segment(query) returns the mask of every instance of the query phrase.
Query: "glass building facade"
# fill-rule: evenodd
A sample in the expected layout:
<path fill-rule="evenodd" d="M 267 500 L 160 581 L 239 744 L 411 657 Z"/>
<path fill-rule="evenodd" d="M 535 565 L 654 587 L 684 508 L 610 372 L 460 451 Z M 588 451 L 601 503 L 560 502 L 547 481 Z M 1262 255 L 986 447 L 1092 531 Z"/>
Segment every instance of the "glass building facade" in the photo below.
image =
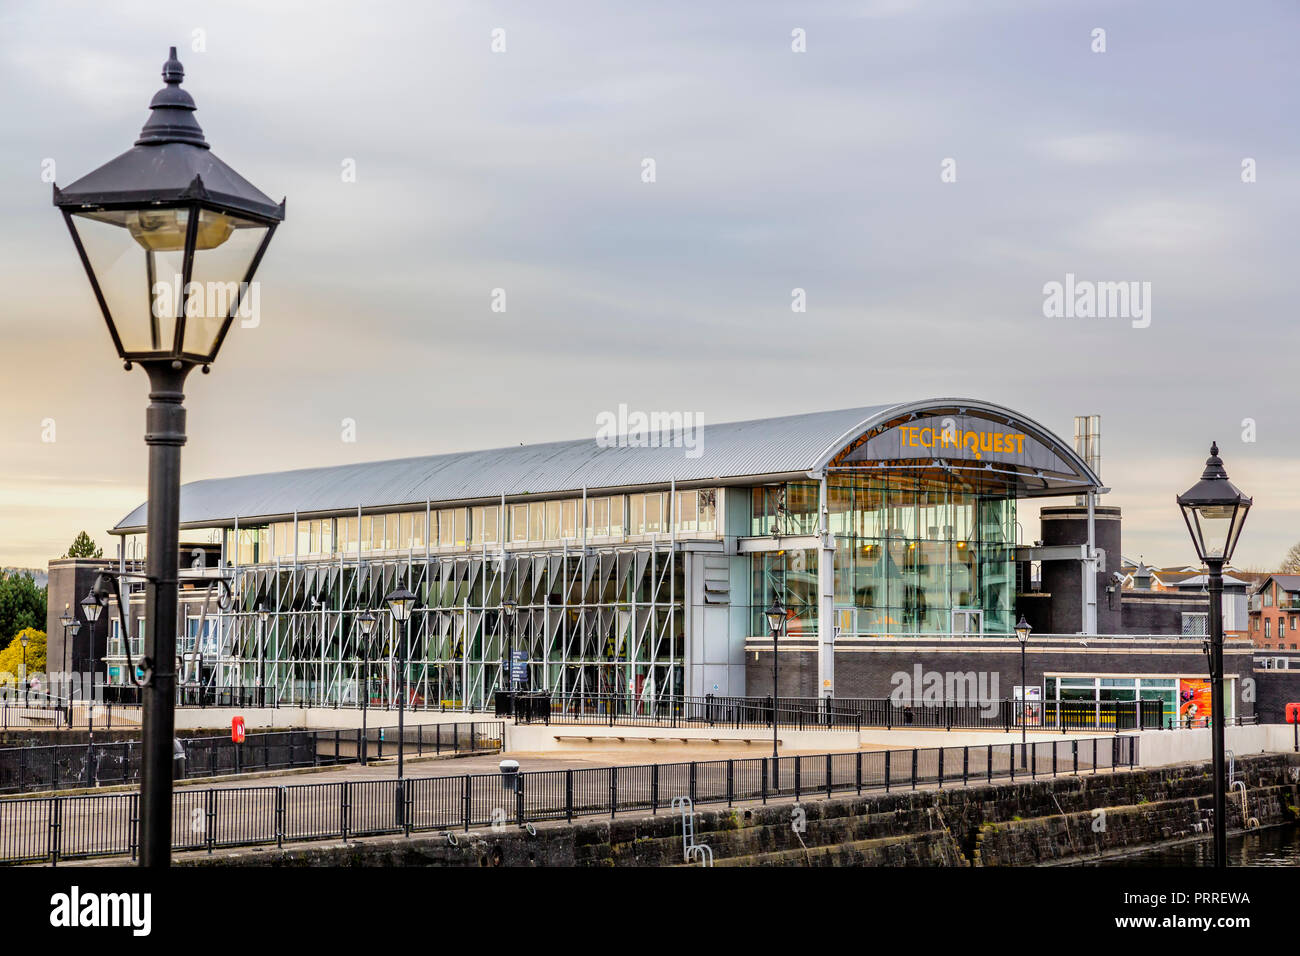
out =
<path fill-rule="evenodd" d="M 1006 490 L 977 492 L 969 482 L 952 475 L 937 477 L 878 473 L 870 476 L 832 475 L 828 481 L 829 526 L 835 542 L 835 604 L 840 634 L 882 635 L 995 633 L 1011 634 L 1014 622 L 1016 501 Z M 757 615 L 777 592 L 792 611 L 790 629 L 795 633 L 817 633 L 817 555 L 815 551 L 791 550 L 754 556 L 753 603 Z M 818 483 L 788 483 L 753 490 L 751 534 L 805 535 L 817 531 Z"/>

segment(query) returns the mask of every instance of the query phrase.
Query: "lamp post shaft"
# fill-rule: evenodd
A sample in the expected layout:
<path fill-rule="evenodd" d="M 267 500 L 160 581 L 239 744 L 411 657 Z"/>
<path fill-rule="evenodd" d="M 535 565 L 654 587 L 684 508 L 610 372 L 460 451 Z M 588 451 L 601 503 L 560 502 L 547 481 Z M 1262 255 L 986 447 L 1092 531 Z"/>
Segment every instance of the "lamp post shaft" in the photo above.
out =
<path fill-rule="evenodd" d="M 1022 759 L 1026 743 L 1026 728 L 1028 709 L 1028 692 L 1026 680 L 1026 641 L 1021 641 L 1021 709 L 1020 720 L 1022 727 Z"/>
<path fill-rule="evenodd" d="M 775 761 L 778 757 L 778 721 L 777 717 L 779 706 L 779 664 L 778 651 L 779 629 L 774 629 L 772 633 L 773 639 L 773 709 L 772 714 L 773 736 L 773 757 Z"/>
<path fill-rule="evenodd" d="M 1215 868 L 1226 868 L 1226 817 L 1225 730 L 1226 717 L 1223 688 L 1223 664 L 1222 577 L 1223 561 L 1208 559 L 1209 620 L 1211 644 L 1211 708 L 1214 790 L 1214 828 Z"/>
<path fill-rule="evenodd" d="M 146 654 L 150 660 L 151 674 L 143 695 L 140 818 L 140 866 L 147 868 L 165 868 L 170 865 L 171 845 L 174 715 L 176 684 L 175 666 L 178 587 L 178 552 L 181 449 L 186 441 L 183 385 L 191 366 L 172 367 L 170 362 L 145 363 L 151 387 L 145 441 L 149 448 L 146 584 Z"/>

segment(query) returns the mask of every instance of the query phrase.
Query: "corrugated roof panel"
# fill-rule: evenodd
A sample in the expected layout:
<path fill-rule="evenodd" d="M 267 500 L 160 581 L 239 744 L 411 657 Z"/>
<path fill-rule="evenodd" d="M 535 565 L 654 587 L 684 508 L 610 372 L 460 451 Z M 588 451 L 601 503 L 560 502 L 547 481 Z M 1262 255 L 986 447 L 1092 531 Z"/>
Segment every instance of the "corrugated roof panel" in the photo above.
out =
<path fill-rule="evenodd" d="M 870 426 L 922 409 L 967 406 L 1014 418 L 1027 426 L 1035 423 L 1009 409 L 968 399 L 944 398 L 922 402 L 889 404 L 703 426 L 696 450 L 661 443 L 662 447 L 600 446 L 594 436 L 586 439 L 195 481 L 181 487 L 181 524 L 228 524 L 236 518 L 253 519 L 294 513 L 341 512 L 358 508 L 377 508 L 501 496 L 550 495 L 609 488 L 808 472 L 823 466 L 830 455 Z M 1089 484 L 1100 484 L 1068 445 L 1040 426 L 1034 426 Z M 146 505 L 141 505 L 118 523 L 115 530 L 142 528 L 146 520 Z"/>
<path fill-rule="evenodd" d="M 691 458 L 683 447 L 602 447 L 593 437 L 587 439 L 195 481 L 181 487 L 181 523 L 227 523 L 237 516 L 245 518 L 303 512 L 331 511 L 449 501 L 505 495 L 548 494 L 606 488 L 805 471 L 814 466 L 819 455 L 844 432 L 892 405 L 859 408 L 702 426 L 697 457 Z M 147 505 L 141 505 L 118 523 L 118 529 L 143 527 Z"/>

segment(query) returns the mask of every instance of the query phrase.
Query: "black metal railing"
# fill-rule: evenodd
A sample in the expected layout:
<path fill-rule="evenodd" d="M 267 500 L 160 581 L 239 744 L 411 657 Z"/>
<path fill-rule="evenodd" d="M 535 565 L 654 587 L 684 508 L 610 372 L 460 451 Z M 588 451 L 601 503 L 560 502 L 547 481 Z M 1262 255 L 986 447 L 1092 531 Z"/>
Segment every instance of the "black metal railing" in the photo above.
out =
<path fill-rule="evenodd" d="M 623 725 L 716 726 L 738 728 L 772 727 L 775 712 L 776 725 L 796 729 L 925 728 L 951 730 L 1014 730 L 1023 727 L 1041 731 L 1097 730 L 1114 732 L 1161 727 L 1162 701 L 1156 700 L 1086 702 L 993 700 L 984 702 L 899 703 L 890 699 L 850 698 L 779 698 L 725 697 L 665 697 L 645 700 L 629 695 L 603 695 L 548 699 L 540 695 L 498 693 L 496 701 L 497 716 L 514 715 L 515 721 L 614 726 Z"/>
<path fill-rule="evenodd" d="M 133 728 L 139 729 L 142 721 L 141 706 L 118 704 L 108 702 L 95 704 L 93 710 L 87 701 L 75 701 L 70 704 L 51 700 L 37 705 L 0 704 L 0 730 L 39 729 L 70 730 L 93 728 L 97 730 L 107 730 Z"/>
<path fill-rule="evenodd" d="M 1092 737 L 1081 739 L 1052 738 L 1032 742 L 710 761 L 415 778 L 236 788 L 177 789 L 173 807 L 173 849 L 200 850 L 385 834 L 461 830 L 478 826 L 529 823 L 669 808 L 673 797 L 689 796 L 696 806 L 858 792 L 975 784 L 1130 769 L 1137 765 L 1139 744 L 1137 736 Z M 0 799 L 0 863 L 36 863 L 102 856 L 136 856 L 139 793 Z"/>
<path fill-rule="evenodd" d="M 399 739 L 397 727 L 370 727 L 363 737 L 361 729 L 301 730 L 247 734 L 243 743 L 236 743 L 228 736 L 176 737 L 174 772 L 175 779 L 196 778 L 357 762 L 362 754 L 373 760 L 397 755 Z M 134 784 L 140 782 L 140 741 L 107 741 L 103 742 L 0 748 L 0 793 L 10 793 Z M 406 726 L 403 741 L 403 751 L 408 757 L 461 753 L 499 752 L 503 746 L 504 723 L 496 722 L 467 722 Z"/>

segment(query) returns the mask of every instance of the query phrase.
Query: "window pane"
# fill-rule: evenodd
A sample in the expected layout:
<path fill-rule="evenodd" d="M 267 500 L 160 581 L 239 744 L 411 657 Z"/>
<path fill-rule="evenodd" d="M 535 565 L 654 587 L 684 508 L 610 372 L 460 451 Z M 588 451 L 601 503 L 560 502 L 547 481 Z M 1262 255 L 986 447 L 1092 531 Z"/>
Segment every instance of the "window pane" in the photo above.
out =
<path fill-rule="evenodd" d="M 454 509 L 453 519 L 455 528 L 455 542 L 458 547 L 464 547 L 467 543 L 467 526 L 468 509 L 464 508 Z"/>
<path fill-rule="evenodd" d="M 703 490 L 698 493 L 698 530 L 712 532 L 716 530 L 716 490 Z"/>
<path fill-rule="evenodd" d="M 511 540 L 515 542 L 525 542 L 528 537 L 528 504 L 516 504 L 510 506 L 511 518 Z"/>
<path fill-rule="evenodd" d="M 334 553 L 334 523 L 333 519 L 323 519 L 321 523 L 321 554 L 330 554 Z"/>
<path fill-rule="evenodd" d="M 644 533 L 645 525 L 645 494 L 629 495 L 629 521 L 628 534 L 637 535 Z"/>
<path fill-rule="evenodd" d="M 698 496 L 696 491 L 677 492 L 676 513 L 676 523 L 679 531 L 689 532 L 697 530 L 697 518 Z"/>
<path fill-rule="evenodd" d="M 571 539 L 576 536 L 577 520 L 577 501 L 571 499 L 561 502 L 561 537 Z"/>
<path fill-rule="evenodd" d="M 541 541 L 544 537 L 544 505 L 540 502 L 530 502 L 528 506 L 529 512 L 529 541 Z"/>
<path fill-rule="evenodd" d="M 550 501 L 545 503 L 546 517 L 545 536 L 546 540 L 556 540 L 560 538 L 560 502 L 556 501 Z"/>
<path fill-rule="evenodd" d="M 480 538 L 484 543 L 493 544 L 499 542 L 498 531 L 499 505 L 482 508 L 481 531 Z M 476 528 L 480 527 L 476 523 Z"/>
<path fill-rule="evenodd" d="M 609 498 L 609 535 L 614 536 L 622 536 L 624 532 L 625 508 L 625 500 L 626 496 L 618 495 Z"/>
<path fill-rule="evenodd" d="M 664 530 L 663 511 L 664 494 L 660 493 L 645 494 L 645 533 L 660 533 Z"/>

